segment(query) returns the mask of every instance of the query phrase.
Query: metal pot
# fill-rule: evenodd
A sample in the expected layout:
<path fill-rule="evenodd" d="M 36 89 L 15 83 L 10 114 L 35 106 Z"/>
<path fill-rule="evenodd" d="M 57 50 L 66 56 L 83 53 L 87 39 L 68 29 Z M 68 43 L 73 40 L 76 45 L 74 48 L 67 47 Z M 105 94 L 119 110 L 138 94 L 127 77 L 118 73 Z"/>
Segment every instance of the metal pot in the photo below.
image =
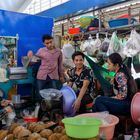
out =
<path fill-rule="evenodd" d="M 15 109 L 19 109 L 24 106 L 26 105 L 27 101 L 27 100 L 22 99 L 22 101 L 21 99 L 19 103 L 14 103 L 13 105 Z"/>
<path fill-rule="evenodd" d="M 61 109 L 63 105 L 63 103 L 62 96 L 59 100 L 53 99 L 49 100 L 47 99 L 43 99 L 41 102 L 41 110 L 44 111 L 49 111 L 53 109 Z"/>

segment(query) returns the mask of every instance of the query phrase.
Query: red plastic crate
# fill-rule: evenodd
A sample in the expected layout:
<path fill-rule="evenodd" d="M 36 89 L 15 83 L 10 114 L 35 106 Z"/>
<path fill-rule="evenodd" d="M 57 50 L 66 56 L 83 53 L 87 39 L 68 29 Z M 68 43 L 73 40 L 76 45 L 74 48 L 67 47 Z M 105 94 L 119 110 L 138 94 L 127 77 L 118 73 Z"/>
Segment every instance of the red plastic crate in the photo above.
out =
<path fill-rule="evenodd" d="M 80 33 L 80 28 L 69 28 L 68 31 L 69 34 L 76 34 Z"/>

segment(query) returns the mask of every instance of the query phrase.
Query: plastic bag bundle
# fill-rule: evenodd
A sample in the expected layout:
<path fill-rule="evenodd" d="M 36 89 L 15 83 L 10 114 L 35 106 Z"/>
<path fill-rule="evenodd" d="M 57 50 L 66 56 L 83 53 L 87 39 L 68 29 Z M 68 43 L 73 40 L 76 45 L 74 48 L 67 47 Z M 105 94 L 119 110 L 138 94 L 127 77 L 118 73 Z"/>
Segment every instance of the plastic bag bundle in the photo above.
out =
<path fill-rule="evenodd" d="M 140 35 L 134 30 L 132 30 L 130 36 L 130 37 L 127 42 L 123 50 L 123 54 L 128 57 L 132 57 L 139 53 L 140 51 Z"/>
<path fill-rule="evenodd" d="M 64 58 L 70 59 L 72 56 L 72 55 L 74 52 L 75 51 L 73 47 L 69 42 L 68 44 L 64 44 L 63 48 L 62 49 L 62 53 L 63 51 Z"/>
<path fill-rule="evenodd" d="M 101 39 L 100 41 L 99 36 L 97 33 L 96 38 L 94 41 L 90 35 L 89 38 L 87 42 L 85 42 L 86 48 L 85 46 L 85 50 L 89 56 L 93 56 L 97 50 L 99 50 L 101 46 Z"/>
<path fill-rule="evenodd" d="M 80 46 L 80 50 L 83 52 L 84 52 L 88 44 L 86 46 L 86 43 L 82 41 Z"/>
<path fill-rule="evenodd" d="M 110 41 L 107 36 L 107 34 L 103 42 L 102 43 L 101 48 L 100 48 L 102 52 L 107 52 L 107 51 L 109 47 Z"/>
<path fill-rule="evenodd" d="M 40 94 L 42 98 L 50 100 L 52 99 L 56 99 L 55 100 L 60 98 L 62 95 L 61 91 L 60 91 L 56 89 L 48 88 L 50 89 L 46 89 L 40 90 Z"/>
<path fill-rule="evenodd" d="M 107 56 L 108 56 L 113 53 L 115 52 L 119 53 L 121 48 L 121 45 L 119 40 L 116 34 L 116 32 L 113 32 L 109 46 L 108 50 L 107 51 Z"/>
<path fill-rule="evenodd" d="M 64 57 L 63 62 L 63 64 L 65 68 L 70 68 L 74 67 L 74 64 L 72 59 L 65 59 Z"/>
<path fill-rule="evenodd" d="M 99 34 L 97 32 L 96 37 L 96 38 L 94 42 L 94 51 L 99 50 L 100 49 L 102 44 L 100 39 L 99 38 Z"/>
<path fill-rule="evenodd" d="M 94 53 L 94 39 L 93 41 L 91 34 L 88 39 L 88 40 L 85 41 L 83 45 L 83 46 L 85 49 L 85 50 L 89 56 L 92 56 Z"/>
<path fill-rule="evenodd" d="M 84 52 L 87 46 L 85 43 L 87 41 L 83 41 L 82 43 L 81 41 L 80 49 L 83 53 Z"/>
<path fill-rule="evenodd" d="M 135 71 L 133 63 L 131 63 L 131 72 L 134 79 L 136 79 L 140 78 L 140 71 L 139 73 L 135 73 L 137 72 Z"/>
<path fill-rule="evenodd" d="M 124 60 L 125 56 L 123 53 L 124 47 L 126 44 L 126 40 L 121 38 L 120 40 L 119 38 L 120 48 L 118 52 Z"/>
<path fill-rule="evenodd" d="M 92 42 L 87 42 L 89 41 L 85 42 L 87 46 L 88 47 L 85 47 L 85 50 L 89 56 L 92 56 L 94 54 L 92 49 L 93 47 L 93 46 Z M 87 45 L 87 44 L 88 44 L 89 45 Z"/>

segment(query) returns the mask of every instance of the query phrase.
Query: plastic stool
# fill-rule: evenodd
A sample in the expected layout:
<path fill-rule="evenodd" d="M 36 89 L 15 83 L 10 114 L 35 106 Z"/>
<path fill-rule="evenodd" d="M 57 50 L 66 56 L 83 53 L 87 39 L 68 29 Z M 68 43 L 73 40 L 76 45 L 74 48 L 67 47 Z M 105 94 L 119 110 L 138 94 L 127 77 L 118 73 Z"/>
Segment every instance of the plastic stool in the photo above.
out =
<path fill-rule="evenodd" d="M 86 112 L 89 113 L 87 112 L 92 112 L 93 102 L 86 104 Z"/>

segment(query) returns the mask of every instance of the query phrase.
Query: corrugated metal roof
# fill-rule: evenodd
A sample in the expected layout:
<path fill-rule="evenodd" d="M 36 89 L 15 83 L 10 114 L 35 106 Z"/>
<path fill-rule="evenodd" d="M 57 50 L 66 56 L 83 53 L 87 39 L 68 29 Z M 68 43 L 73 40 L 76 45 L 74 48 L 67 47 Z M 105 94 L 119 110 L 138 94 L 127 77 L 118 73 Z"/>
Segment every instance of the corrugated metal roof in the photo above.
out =
<path fill-rule="evenodd" d="M 28 1 L 30 0 L 0 0 L 0 9 L 5 10 L 18 12 L 17 11 Z"/>

